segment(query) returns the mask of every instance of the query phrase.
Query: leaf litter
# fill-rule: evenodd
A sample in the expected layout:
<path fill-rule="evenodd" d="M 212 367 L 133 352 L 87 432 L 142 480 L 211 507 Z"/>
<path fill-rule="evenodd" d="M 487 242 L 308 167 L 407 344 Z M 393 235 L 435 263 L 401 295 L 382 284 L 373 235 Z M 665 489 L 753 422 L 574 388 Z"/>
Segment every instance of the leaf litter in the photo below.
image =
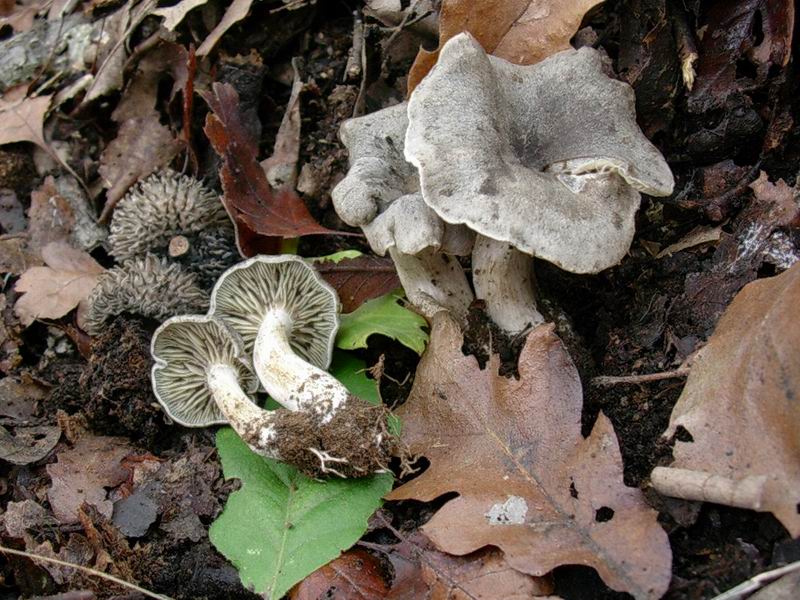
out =
<path fill-rule="evenodd" d="M 639 238 L 621 265 L 592 278 L 570 276 L 544 264 L 535 267 L 544 309 L 584 375 L 670 372 L 701 348 L 682 397 L 679 382 L 644 378 L 635 386 L 590 388 L 583 403 L 576 372 L 553 334 L 535 330 L 506 343 L 494 333 L 478 302 L 470 311 L 469 350 L 485 349 L 483 369 L 464 350 L 455 325 L 444 345 L 441 319 L 430 329 L 392 294 L 399 284 L 391 261 L 368 254 L 314 265 L 341 295 L 345 325 L 333 366 L 360 396 L 400 405 L 406 438 L 432 464 L 394 492 L 423 499 L 384 503 L 385 520 L 367 528 L 366 519 L 390 484 L 371 490 L 369 508 L 341 495 L 335 518 L 342 523 L 358 511 L 358 526 L 334 536 L 320 560 L 278 576 L 283 590 L 319 567 L 293 594 L 402 598 L 610 597 L 603 584 L 568 564 L 592 565 L 610 587 L 656 598 L 669 584 L 669 546 L 650 506 L 658 509 L 674 555 L 669 597 L 710 597 L 786 560 L 798 531 L 790 490 L 771 488 L 794 480 L 797 461 L 787 427 L 797 416 L 777 408 L 796 387 L 791 374 L 792 311 L 779 309 L 796 277 L 798 208 L 792 5 L 783 0 L 680 4 L 655 0 L 625 3 L 521 1 L 367 2 L 355 17 L 343 6 L 292 0 L 234 4 L 225 10 L 202 1 L 186 0 L 169 7 L 132 3 L 75 5 L 0 4 L 6 31 L 0 63 L 0 186 L 14 194 L 16 225 L 3 220 L 0 259 L 5 277 L 0 303 L 1 394 L 3 523 L 0 535 L 32 552 L 105 571 L 177 597 L 250 598 L 236 571 L 212 546 L 207 531 L 231 496 L 222 518 L 250 524 L 261 498 L 229 514 L 246 491 L 264 483 L 247 470 L 226 482 L 208 431 L 186 431 L 164 422 L 149 391 L 147 341 L 155 323 L 125 314 L 92 340 L 80 329 L 87 297 L 98 275 L 113 264 L 102 241 L 116 200 L 148 174 L 169 165 L 221 191 L 243 255 L 299 249 L 307 257 L 365 248 L 360 238 L 330 235 L 346 229 L 330 205 L 330 189 L 345 175 L 347 155 L 336 135 L 342 120 L 400 102 L 435 61 L 435 38 L 437 17 L 440 43 L 467 29 L 494 55 L 529 65 L 570 46 L 595 46 L 636 92 L 637 120 L 669 160 L 678 181 L 677 193 L 664 202 L 645 199 L 636 224 Z M 667 500 L 647 485 L 655 466 L 682 470 L 735 490 L 743 482 L 766 491 L 755 511 Z M 75 569 L 10 558 L 1 575 L 28 597 L 82 589 L 99 598 L 114 594 Z M 209 237 L 186 254 L 159 254 L 176 269 L 238 252 L 227 240 Z M 4 68 L 23 38 L 42 42 L 20 71 Z M 243 575 L 274 558 L 234 558 Z M 481 421 L 507 448 L 478 435 L 462 440 Z M 263 466 L 241 447 L 240 465 Z M 236 534 L 219 545 L 238 557 Z M 560 552 L 557 543 L 578 531 L 577 542 Z M 570 522 L 558 518 L 557 506 L 574 508 Z M 758 460 L 739 462 L 746 443 Z M 713 499 L 702 486 L 694 501 Z M 438 445 L 457 439 L 458 451 Z M 335 558 L 360 538 L 359 548 Z"/>

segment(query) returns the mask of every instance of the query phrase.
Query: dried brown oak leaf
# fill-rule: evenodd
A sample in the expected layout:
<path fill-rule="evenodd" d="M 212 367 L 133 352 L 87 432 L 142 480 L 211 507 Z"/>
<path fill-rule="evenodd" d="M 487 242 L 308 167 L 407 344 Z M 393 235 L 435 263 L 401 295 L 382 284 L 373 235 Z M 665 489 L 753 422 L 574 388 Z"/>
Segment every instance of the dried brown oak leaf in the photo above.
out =
<path fill-rule="evenodd" d="M 58 319 L 78 306 L 78 323 L 81 324 L 86 301 L 97 282 L 98 276 L 106 270 L 94 260 L 88 253 L 74 248 L 63 242 L 52 242 L 43 247 L 41 253 L 46 266 L 34 266 L 25 271 L 16 283 L 15 291 L 25 293 L 17 301 L 14 307 L 15 312 L 25 327 L 38 318 Z"/>
<path fill-rule="evenodd" d="M 64 450 L 58 453 L 58 462 L 47 465 L 46 470 L 51 479 L 52 484 L 47 493 L 53 513 L 62 524 L 76 523 L 80 520 L 78 512 L 84 502 L 95 507 L 103 515 L 110 518 L 112 514 L 113 504 L 108 498 L 107 488 L 117 487 L 129 477 L 130 471 L 122 465 L 122 460 L 134 451 L 125 438 L 86 435 L 78 440 L 73 448 Z"/>
<path fill-rule="evenodd" d="M 25 97 L 27 86 L 18 86 L 5 92 L 0 100 L 0 145 L 18 142 L 31 142 L 49 151 L 47 144 L 44 138 L 43 127 L 46 114 L 50 106 L 51 96 Z"/>
<path fill-rule="evenodd" d="M 444 0 L 440 13 L 439 28 L 439 49 L 449 39 L 464 31 L 470 32 L 488 53 L 521 65 L 534 64 L 555 53 L 570 48 L 569 40 L 575 35 L 586 12 L 604 0 Z M 408 89 L 409 95 L 437 61 L 439 50 L 431 52 L 420 49 L 408 76 Z"/>
<path fill-rule="evenodd" d="M 257 143 L 245 125 L 240 112 L 238 95 L 233 87 L 228 84 L 213 83 L 213 93 L 204 96 L 212 112 L 207 115 L 204 131 L 223 163 L 220 173 L 223 190 L 223 202 L 236 227 L 237 244 L 241 253 L 247 257 L 258 253 L 258 236 L 291 238 L 305 235 L 339 233 L 321 226 L 310 213 L 300 197 L 292 190 L 285 188 L 274 192 L 270 187 L 263 169 L 257 159 Z"/>
<path fill-rule="evenodd" d="M 365 302 L 381 296 L 401 287 L 392 259 L 387 257 L 365 256 L 360 256 L 350 259 L 343 259 L 338 262 L 324 261 L 315 264 L 315 268 L 322 276 L 338 293 L 342 307 L 342 312 L 347 313 L 352 312 Z"/>
<path fill-rule="evenodd" d="M 670 467 L 702 472 L 736 480 L 763 477 L 763 491 L 760 510 L 772 512 L 794 537 L 800 536 L 800 436 L 797 431 L 800 420 L 800 294 L 800 263 L 782 274 L 750 283 L 739 292 L 722 317 L 708 343 L 697 353 L 685 387 L 673 410 L 666 436 L 672 436 L 680 426 L 691 435 L 692 441 L 677 441 L 674 448 L 675 461 Z"/>
<path fill-rule="evenodd" d="M 609 586 L 642 599 L 659 598 L 667 589 L 671 575 L 671 552 L 666 534 L 656 522 L 657 512 L 648 507 L 640 490 L 624 486 L 622 461 L 613 427 L 601 412 L 589 438 L 581 436 L 582 392 L 578 372 L 550 325 L 539 326 L 529 334 L 519 359 L 519 381 L 498 375 L 499 359 L 494 354 L 483 371 L 474 357 L 461 354 L 463 337 L 453 320 L 441 313 L 435 319 L 429 347 L 419 366 L 409 400 L 397 412 L 403 423 L 403 439 L 414 453 L 425 455 L 431 462 L 427 472 L 387 495 L 390 500 L 413 499 L 428 501 L 454 491 L 460 496 L 446 503 L 422 529 L 440 550 L 461 556 L 490 544 L 501 549 L 512 568 L 533 575 L 542 576 L 561 564 L 579 564 L 594 567 Z"/>

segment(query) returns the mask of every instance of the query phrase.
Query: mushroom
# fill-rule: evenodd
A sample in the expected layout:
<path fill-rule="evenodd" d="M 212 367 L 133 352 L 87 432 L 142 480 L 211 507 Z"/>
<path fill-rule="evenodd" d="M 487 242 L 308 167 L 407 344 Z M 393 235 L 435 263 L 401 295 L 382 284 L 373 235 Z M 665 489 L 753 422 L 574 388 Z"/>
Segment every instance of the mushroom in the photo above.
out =
<path fill-rule="evenodd" d="M 639 191 L 658 197 L 671 194 L 674 184 L 672 173 L 661 154 L 645 137 L 636 123 L 633 91 L 630 86 L 606 76 L 603 56 L 591 48 L 563 51 L 533 66 L 519 66 L 487 54 L 469 34 L 459 34 L 445 43 L 435 67 L 417 87 L 409 100 L 405 156 L 419 171 L 423 199 L 446 223 L 464 224 L 478 234 L 473 253 L 473 280 L 477 296 L 486 299 L 489 314 L 500 327 L 513 333 L 543 320 L 537 309 L 533 292 L 532 261 L 536 256 L 574 273 L 596 273 L 618 263 L 628 251 L 634 232 L 634 218 L 640 203 Z"/>
<path fill-rule="evenodd" d="M 129 190 L 114 210 L 108 241 L 110 253 L 120 262 L 149 253 L 170 257 L 173 262 L 179 262 L 198 275 L 199 282 L 210 287 L 222 272 L 238 260 L 232 223 L 217 194 L 206 188 L 196 179 L 168 169 L 148 177 Z"/>
<path fill-rule="evenodd" d="M 102 273 L 88 298 L 88 308 L 85 320 L 86 331 L 94 336 L 101 333 L 106 322 L 119 315 L 127 313 L 161 321 L 173 315 L 207 309 L 209 296 L 197 285 L 196 275 L 183 270 L 179 264 L 171 264 L 148 253 L 147 255 L 127 261 Z"/>
<path fill-rule="evenodd" d="M 155 362 L 151 374 L 155 396 L 169 417 L 186 427 L 203 427 L 218 424 L 230 424 L 243 441 L 257 454 L 292 464 L 311 477 L 334 475 L 342 477 L 362 476 L 383 468 L 383 462 L 376 464 L 369 460 L 388 460 L 388 455 L 376 455 L 374 441 L 361 438 L 343 420 L 353 415 L 342 415 L 326 426 L 312 412 L 295 412 L 282 408 L 272 411 L 262 409 L 248 396 L 258 388 L 258 382 L 245 358 L 244 344 L 239 336 L 220 320 L 210 316 L 185 315 L 171 318 L 158 328 L 152 339 L 151 351 Z M 385 416 L 381 408 L 367 405 L 370 410 L 361 412 L 376 424 Z M 386 434 L 380 449 L 386 449 L 391 436 Z"/>
<path fill-rule="evenodd" d="M 347 175 L 332 192 L 334 206 L 339 216 L 349 225 L 361 227 L 374 252 L 382 256 L 388 252 L 394 262 L 403 287 L 411 303 L 429 318 L 441 309 L 447 309 L 459 318 L 465 316 L 473 295 L 459 262 L 450 255 L 464 255 L 470 252 L 474 236 L 465 227 L 449 225 L 423 202 L 416 170 L 403 157 L 404 138 L 408 122 L 405 103 L 343 122 L 339 135 L 349 152 L 351 166 Z"/>
<path fill-rule="evenodd" d="M 225 323 L 240 335 L 248 353 L 252 353 L 255 371 L 266 392 L 285 408 L 308 416 L 308 434 L 315 438 L 306 442 L 303 452 L 310 447 L 325 472 L 329 463 L 336 463 L 335 471 L 365 474 L 385 467 L 395 442 L 386 428 L 387 410 L 382 406 L 374 406 L 353 395 L 337 380 L 324 370 L 329 365 L 338 324 L 339 303 L 335 291 L 322 280 L 313 268 L 298 256 L 256 256 L 231 268 L 222 275 L 213 289 L 209 314 Z M 300 458 L 296 457 L 292 461 L 297 465 Z"/>

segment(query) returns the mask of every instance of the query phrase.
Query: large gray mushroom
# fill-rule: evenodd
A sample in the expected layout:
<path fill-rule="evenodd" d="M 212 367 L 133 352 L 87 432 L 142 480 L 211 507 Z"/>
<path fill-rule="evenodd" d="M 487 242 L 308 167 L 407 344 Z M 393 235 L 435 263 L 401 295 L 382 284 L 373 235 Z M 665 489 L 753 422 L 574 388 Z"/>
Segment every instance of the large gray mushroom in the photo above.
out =
<path fill-rule="evenodd" d="M 338 215 L 349 225 L 361 227 L 374 251 L 380 255 L 390 254 L 408 298 L 428 318 L 440 310 L 446 309 L 462 318 L 474 297 L 460 265 L 453 255 L 464 255 L 470 252 L 474 236 L 465 227 L 449 225 L 424 203 L 420 190 L 417 172 L 403 157 L 403 145 L 407 125 L 406 104 L 399 104 L 343 123 L 339 135 L 349 151 L 351 166 L 347 176 L 331 193 Z"/>
<path fill-rule="evenodd" d="M 563 51 L 533 66 L 518 66 L 487 54 L 469 34 L 459 34 L 445 44 L 433 69 L 414 91 L 409 102 L 405 157 L 418 168 L 424 201 L 447 223 L 463 224 L 478 233 L 473 256 L 473 279 L 477 296 L 486 299 L 490 315 L 505 331 L 518 331 L 542 321 L 533 296 L 532 257 L 539 257 L 574 273 L 596 273 L 617 263 L 625 256 L 634 235 L 634 218 L 640 203 L 639 191 L 658 197 L 671 194 L 674 179 L 663 157 L 641 132 L 636 122 L 633 90 L 628 85 L 608 77 L 602 56 L 591 48 Z"/>

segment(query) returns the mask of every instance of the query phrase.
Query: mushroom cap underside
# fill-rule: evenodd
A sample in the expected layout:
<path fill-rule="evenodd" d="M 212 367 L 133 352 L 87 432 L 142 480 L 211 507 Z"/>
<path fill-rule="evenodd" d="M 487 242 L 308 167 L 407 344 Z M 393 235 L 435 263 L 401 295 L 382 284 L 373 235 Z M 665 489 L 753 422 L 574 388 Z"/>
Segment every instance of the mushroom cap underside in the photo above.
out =
<path fill-rule="evenodd" d="M 423 198 L 447 223 L 464 224 L 484 236 L 511 243 L 521 251 L 544 259 L 573 272 L 594 273 L 617 263 L 626 253 L 634 234 L 634 217 L 639 205 L 639 190 L 652 195 L 669 195 L 674 185 L 672 174 L 658 150 L 647 140 L 636 124 L 633 90 L 628 85 L 606 76 L 601 54 L 589 48 L 561 52 L 533 66 L 519 66 L 486 54 L 469 34 L 461 34 L 446 42 L 435 67 L 413 92 L 408 109 L 409 124 L 405 142 L 405 157 L 419 169 Z"/>
<path fill-rule="evenodd" d="M 208 370 L 213 365 L 228 365 L 238 372 L 241 388 L 253 394 L 258 386 L 258 381 L 245 358 L 243 343 L 238 335 L 219 320 L 205 315 L 181 315 L 169 319 L 156 330 L 151 343 L 151 353 L 155 362 L 151 374 L 154 394 L 169 417 L 180 424 L 189 427 L 202 427 L 218 424 L 226 424 L 227 420 L 218 407 L 208 387 Z"/>
<path fill-rule="evenodd" d="M 257 334 L 266 314 L 273 310 L 285 310 L 291 320 L 291 328 L 288 334 L 288 341 L 293 351 L 303 359 L 321 369 L 327 369 L 330 363 L 338 326 L 339 301 L 335 290 L 322 280 L 316 270 L 300 257 L 285 255 L 268 256 L 258 255 L 240 263 L 229 269 L 220 277 L 212 292 L 209 314 L 223 321 L 240 335 L 248 353 L 252 354 Z"/>

